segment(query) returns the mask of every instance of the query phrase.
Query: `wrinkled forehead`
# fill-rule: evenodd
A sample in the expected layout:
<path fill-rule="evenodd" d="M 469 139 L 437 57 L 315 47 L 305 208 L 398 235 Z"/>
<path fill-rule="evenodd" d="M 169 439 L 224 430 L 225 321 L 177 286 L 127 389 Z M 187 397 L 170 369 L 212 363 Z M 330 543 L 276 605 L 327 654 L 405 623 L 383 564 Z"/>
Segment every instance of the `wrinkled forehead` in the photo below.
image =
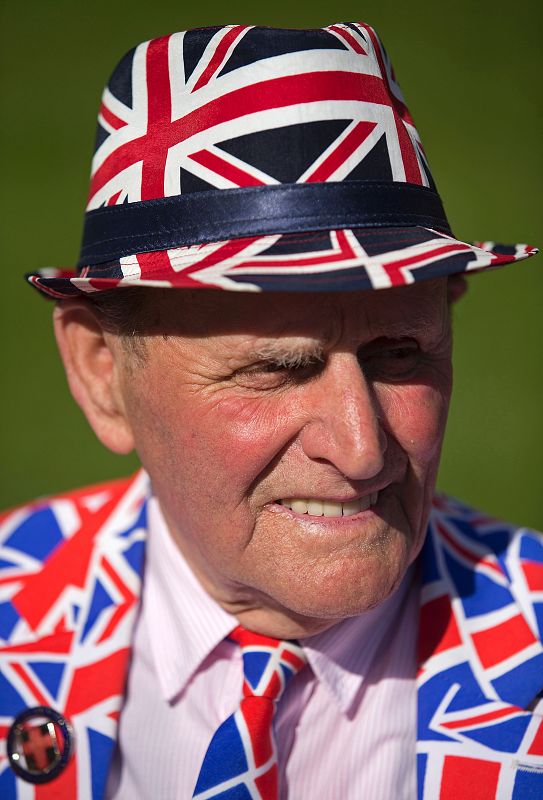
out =
<path fill-rule="evenodd" d="M 327 292 L 261 293 L 211 291 L 165 292 L 160 296 L 157 326 L 161 333 L 200 337 L 241 333 L 272 337 L 287 336 L 314 336 L 323 340 L 334 339 L 344 331 L 352 331 L 355 336 L 364 331 L 376 335 L 400 336 L 405 332 L 422 332 L 429 327 L 439 328 L 448 324 L 447 279 L 436 279 L 416 284 L 378 291 L 366 291 L 343 293 Z"/>

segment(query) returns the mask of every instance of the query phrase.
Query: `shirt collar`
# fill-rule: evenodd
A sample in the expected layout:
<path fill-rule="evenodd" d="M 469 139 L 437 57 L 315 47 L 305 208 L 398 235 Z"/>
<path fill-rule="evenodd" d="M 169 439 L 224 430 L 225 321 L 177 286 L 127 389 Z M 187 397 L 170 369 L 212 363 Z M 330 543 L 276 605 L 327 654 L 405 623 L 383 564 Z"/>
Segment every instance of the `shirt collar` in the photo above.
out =
<path fill-rule="evenodd" d="M 204 661 L 224 640 L 239 622 L 235 617 L 224 610 L 209 596 L 191 570 L 168 530 L 157 499 L 152 497 L 149 502 L 148 522 L 149 534 L 143 600 L 143 612 L 150 638 L 155 668 L 164 698 L 170 702 L 181 692 Z M 376 608 L 337 624 L 324 632 L 303 640 L 309 664 L 318 680 L 325 686 L 343 713 L 347 713 L 354 702 L 387 636 L 408 599 L 413 582 L 413 569 L 411 567 L 397 591 Z"/>
<path fill-rule="evenodd" d="M 172 538 L 156 498 L 152 497 L 149 502 L 148 521 L 149 533 L 143 599 L 143 612 L 150 638 L 155 668 L 164 697 L 170 702 L 182 690 L 202 663 L 238 624 L 236 618 L 225 611 L 209 596 L 195 576 Z"/>
<path fill-rule="evenodd" d="M 343 713 L 348 713 L 360 692 L 376 660 L 381 658 L 390 640 L 391 632 L 399 620 L 400 615 L 405 609 L 410 617 L 416 615 L 416 606 L 414 594 L 414 568 L 410 567 L 398 590 L 375 608 L 337 624 L 322 633 L 304 640 L 303 645 L 314 673 L 320 682 L 325 685 Z"/>

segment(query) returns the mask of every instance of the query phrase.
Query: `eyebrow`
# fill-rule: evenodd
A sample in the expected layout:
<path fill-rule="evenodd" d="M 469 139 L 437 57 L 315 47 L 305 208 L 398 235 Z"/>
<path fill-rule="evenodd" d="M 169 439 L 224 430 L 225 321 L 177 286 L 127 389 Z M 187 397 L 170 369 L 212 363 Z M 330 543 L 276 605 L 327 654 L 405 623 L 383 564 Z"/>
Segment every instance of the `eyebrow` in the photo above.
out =
<path fill-rule="evenodd" d="M 375 334 L 379 331 L 379 335 L 393 339 L 412 336 L 420 336 L 437 327 L 446 327 L 446 321 L 435 315 L 422 312 L 414 319 L 403 319 L 396 322 L 382 321 L 377 320 L 372 327 Z"/>
<path fill-rule="evenodd" d="M 299 345 L 283 343 L 279 341 L 275 341 L 251 351 L 250 355 L 252 359 L 272 362 L 278 366 L 293 367 L 300 367 L 312 362 L 324 360 L 324 347 L 316 342 L 312 344 L 308 342 L 301 342 Z"/>
<path fill-rule="evenodd" d="M 283 367 L 302 367 L 316 361 L 324 362 L 328 341 L 321 342 L 309 337 L 300 337 L 300 339 L 285 337 L 284 341 L 281 337 L 255 347 L 248 352 L 247 357 L 255 361 L 266 361 Z M 416 318 L 407 318 L 396 321 L 384 320 L 376 320 L 369 331 L 368 341 L 379 338 L 400 339 L 408 337 L 421 337 L 432 333 L 437 326 L 442 327 L 440 319 L 434 314 L 421 312 Z"/>

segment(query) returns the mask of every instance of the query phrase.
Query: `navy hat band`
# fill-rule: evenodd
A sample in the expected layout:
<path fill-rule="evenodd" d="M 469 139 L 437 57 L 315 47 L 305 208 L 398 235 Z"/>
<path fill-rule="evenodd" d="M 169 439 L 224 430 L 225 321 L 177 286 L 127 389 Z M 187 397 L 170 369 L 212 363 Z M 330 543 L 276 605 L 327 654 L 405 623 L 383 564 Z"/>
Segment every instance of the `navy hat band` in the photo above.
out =
<path fill-rule="evenodd" d="M 430 188 L 406 183 L 351 180 L 339 182 L 287 184 L 206 191 L 100 208 L 86 212 L 83 240 L 78 267 L 90 266 L 138 253 L 245 237 L 352 228 L 367 228 L 413 226 L 431 228 L 448 235 L 452 235 L 439 195 Z"/>

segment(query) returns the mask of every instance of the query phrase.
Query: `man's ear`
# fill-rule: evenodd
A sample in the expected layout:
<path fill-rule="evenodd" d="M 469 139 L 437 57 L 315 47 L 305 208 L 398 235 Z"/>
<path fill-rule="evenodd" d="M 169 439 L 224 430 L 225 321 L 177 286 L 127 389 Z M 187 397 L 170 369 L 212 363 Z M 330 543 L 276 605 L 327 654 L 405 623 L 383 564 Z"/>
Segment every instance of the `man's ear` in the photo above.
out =
<path fill-rule="evenodd" d="M 53 318 L 55 335 L 65 369 L 71 393 L 82 410 L 99 440 L 108 448 L 118 454 L 128 454 L 134 449 L 134 439 L 126 413 L 120 377 L 122 347 L 117 338 L 103 329 L 97 314 L 88 301 L 75 300 L 60 302 L 55 309 Z"/>
<path fill-rule="evenodd" d="M 447 295 L 449 304 L 456 302 L 465 294 L 468 288 L 465 276 L 461 274 L 456 274 L 449 277 L 447 283 Z"/>

